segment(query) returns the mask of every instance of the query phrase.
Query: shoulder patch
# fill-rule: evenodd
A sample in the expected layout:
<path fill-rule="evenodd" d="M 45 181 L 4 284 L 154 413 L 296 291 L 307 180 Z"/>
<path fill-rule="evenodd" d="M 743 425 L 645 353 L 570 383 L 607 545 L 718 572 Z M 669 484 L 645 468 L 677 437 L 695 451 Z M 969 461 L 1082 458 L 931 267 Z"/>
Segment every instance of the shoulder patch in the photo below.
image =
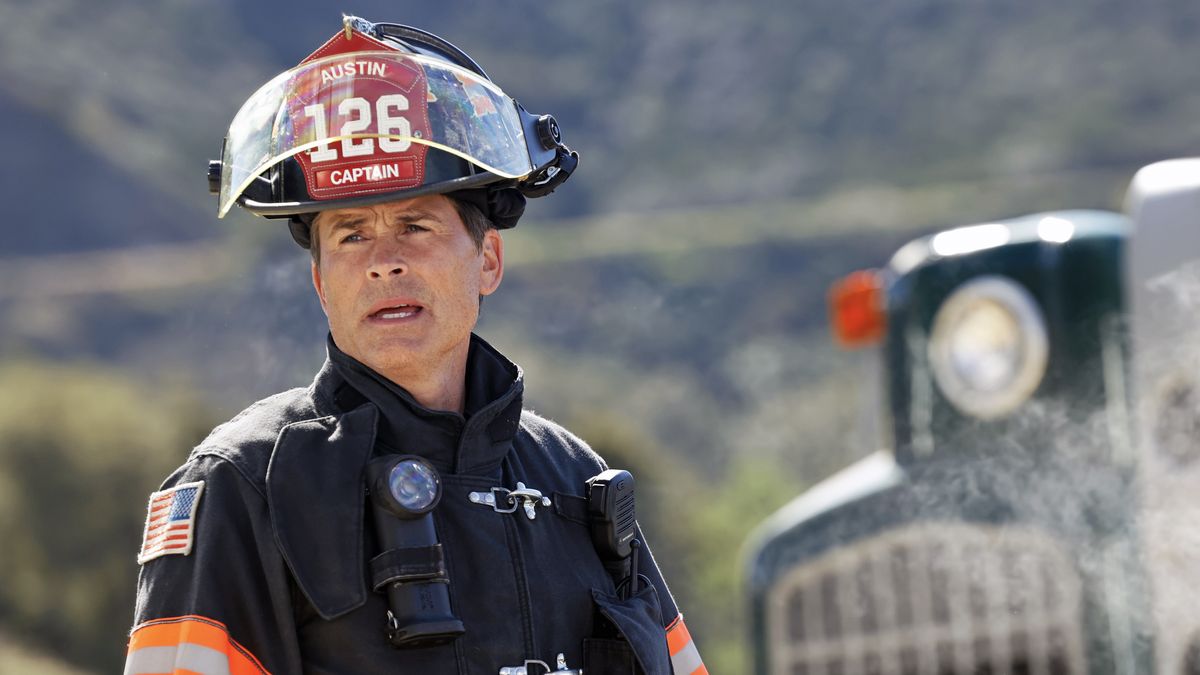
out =
<path fill-rule="evenodd" d="M 204 484 L 202 480 L 175 486 L 169 489 L 152 493 L 149 500 L 142 545 L 137 562 L 143 564 L 155 558 L 166 555 L 186 555 L 190 553 L 194 542 L 194 530 L 195 516 Z"/>

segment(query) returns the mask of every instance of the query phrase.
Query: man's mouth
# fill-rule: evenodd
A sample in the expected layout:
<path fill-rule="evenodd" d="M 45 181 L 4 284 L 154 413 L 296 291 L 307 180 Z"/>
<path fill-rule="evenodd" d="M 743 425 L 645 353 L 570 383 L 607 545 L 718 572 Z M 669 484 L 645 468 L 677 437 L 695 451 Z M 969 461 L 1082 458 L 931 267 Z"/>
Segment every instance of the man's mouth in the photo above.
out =
<path fill-rule="evenodd" d="M 414 316 L 422 311 L 422 307 L 414 305 L 402 304 L 399 305 L 386 307 L 379 310 L 370 315 L 370 318 L 384 320 L 395 320 L 407 318 Z"/>

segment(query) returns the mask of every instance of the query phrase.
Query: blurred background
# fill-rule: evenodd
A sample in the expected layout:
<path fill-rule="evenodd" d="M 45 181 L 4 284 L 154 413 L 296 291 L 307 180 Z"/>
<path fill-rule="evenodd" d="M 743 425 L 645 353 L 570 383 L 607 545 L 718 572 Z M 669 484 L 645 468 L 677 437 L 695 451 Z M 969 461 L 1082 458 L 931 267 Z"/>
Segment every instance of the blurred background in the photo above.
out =
<path fill-rule="evenodd" d="M 882 264 L 907 238 L 939 228 L 1061 207 L 1118 208 L 1135 169 L 1154 160 L 1200 153 L 1200 4 L 1192 0 L 1007 0 L 774 1 L 446 2 L 442 3 L 168 0 L 150 5 L 132 0 L 0 0 L 0 118 L 6 131 L 0 177 L 0 673 L 118 673 L 129 627 L 145 498 L 211 428 L 261 396 L 308 383 L 324 357 L 324 318 L 310 288 L 307 255 L 292 244 L 283 225 L 236 213 L 218 222 L 204 173 L 238 107 L 262 82 L 298 61 L 340 28 L 341 12 L 424 27 L 460 45 L 532 113 L 554 113 L 583 162 L 577 175 L 549 199 L 533 201 L 521 226 L 506 234 L 508 266 L 504 289 L 486 303 L 479 332 L 526 369 L 528 406 L 583 435 L 613 465 L 631 469 L 638 480 L 640 517 L 711 673 L 746 671 L 738 558 L 751 526 L 807 486 L 874 449 L 869 356 L 839 353 L 828 338 L 824 295 L 830 281 L 856 268 Z"/>

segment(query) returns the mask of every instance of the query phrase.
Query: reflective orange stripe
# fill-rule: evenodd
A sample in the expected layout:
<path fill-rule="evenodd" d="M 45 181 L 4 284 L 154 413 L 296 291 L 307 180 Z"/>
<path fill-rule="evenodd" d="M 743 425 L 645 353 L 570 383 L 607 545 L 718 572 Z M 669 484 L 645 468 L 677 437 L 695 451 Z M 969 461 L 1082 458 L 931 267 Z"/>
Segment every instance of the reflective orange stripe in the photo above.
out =
<path fill-rule="evenodd" d="M 129 646 L 130 650 L 153 646 L 174 646 L 184 641 L 224 651 L 230 639 L 224 626 L 218 622 L 202 617 L 178 617 L 180 618 L 160 619 L 144 623 L 133 632 Z"/>
<path fill-rule="evenodd" d="M 178 675 L 186 675 L 196 671 L 191 668 L 204 664 L 211 666 L 213 659 L 219 659 L 231 675 L 270 675 L 251 653 L 232 639 L 223 623 L 201 616 L 186 616 L 147 621 L 136 627 L 131 635 L 127 654 L 126 675 L 148 673 Z"/>
<path fill-rule="evenodd" d="M 682 614 L 678 614 L 667 628 L 667 641 L 670 654 L 674 655 L 684 648 L 692 639 L 688 630 L 682 619 Z"/>
<path fill-rule="evenodd" d="M 708 675 L 708 671 L 703 663 L 690 634 L 684 622 L 681 613 L 666 628 L 667 642 L 672 664 L 676 675 Z"/>

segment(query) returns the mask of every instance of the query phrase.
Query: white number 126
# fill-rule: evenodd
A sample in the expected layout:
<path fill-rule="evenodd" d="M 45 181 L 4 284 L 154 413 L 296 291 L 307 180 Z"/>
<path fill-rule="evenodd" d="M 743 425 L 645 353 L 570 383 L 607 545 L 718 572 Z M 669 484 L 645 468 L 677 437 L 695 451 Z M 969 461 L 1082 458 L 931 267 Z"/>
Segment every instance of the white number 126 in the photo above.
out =
<path fill-rule="evenodd" d="M 392 138 L 382 137 L 378 139 L 380 151 L 392 153 L 406 151 L 411 147 L 411 128 L 409 120 L 396 112 L 408 111 L 409 107 L 408 99 L 400 93 L 379 96 L 374 105 L 379 134 L 400 136 L 404 138 Z M 338 135 L 345 136 L 363 132 L 372 126 L 372 111 L 368 101 L 360 97 L 351 97 L 341 101 L 337 109 L 338 116 L 350 118 L 342 125 Z M 341 140 L 341 153 L 343 157 L 353 157 L 373 154 L 375 147 L 375 138 L 354 139 L 346 138 Z M 323 140 L 329 137 L 324 105 L 312 104 L 304 108 L 305 115 L 313 120 L 314 132 L 317 140 Z M 339 158 L 338 151 L 327 142 L 308 151 L 312 162 L 332 161 Z"/>

